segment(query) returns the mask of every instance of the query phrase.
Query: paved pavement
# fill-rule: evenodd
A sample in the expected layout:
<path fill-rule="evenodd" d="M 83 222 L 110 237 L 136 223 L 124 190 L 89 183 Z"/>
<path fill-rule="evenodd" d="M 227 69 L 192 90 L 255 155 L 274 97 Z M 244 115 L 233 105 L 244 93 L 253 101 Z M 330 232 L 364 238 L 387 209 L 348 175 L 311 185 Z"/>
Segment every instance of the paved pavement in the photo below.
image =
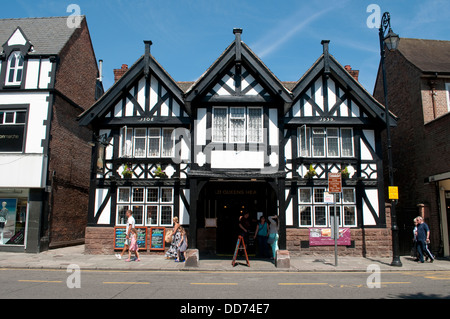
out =
<path fill-rule="evenodd" d="M 378 265 L 381 271 L 450 271 L 450 259 L 440 259 L 432 263 L 419 264 L 408 257 L 401 257 L 402 267 L 390 267 L 391 258 L 339 257 L 337 268 L 334 264 L 334 256 L 325 257 L 317 256 L 291 257 L 291 269 L 277 269 L 271 261 L 250 259 L 250 267 L 247 266 L 245 260 L 239 259 L 235 268 L 231 264 L 231 257 L 210 257 L 204 256 L 200 257 L 199 267 L 186 267 L 181 263 L 176 263 L 172 260 L 167 260 L 161 255 L 141 255 L 141 262 L 125 262 L 125 258 L 121 260 L 116 259 L 114 255 L 90 255 L 84 254 L 84 245 L 51 250 L 38 254 L 0 252 L 0 268 L 56 269 L 65 269 L 72 264 L 76 264 L 83 270 L 130 270 L 179 271 L 234 271 L 269 272 L 279 271 L 302 272 L 362 271 L 366 272 L 369 265 Z"/>

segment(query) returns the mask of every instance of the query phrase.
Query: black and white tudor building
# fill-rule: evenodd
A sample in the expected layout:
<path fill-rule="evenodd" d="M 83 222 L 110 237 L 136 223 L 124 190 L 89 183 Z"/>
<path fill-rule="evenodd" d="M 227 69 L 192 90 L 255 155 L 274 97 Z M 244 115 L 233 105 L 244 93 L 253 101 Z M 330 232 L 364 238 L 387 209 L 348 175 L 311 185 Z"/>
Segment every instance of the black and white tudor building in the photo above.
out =
<path fill-rule="evenodd" d="M 361 230 L 367 235 L 374 230 L 385 232 L 390 230 L 386 220 L 381 147 L 381 133 L 385 127 L 385 109 L 328 53 L 328 41 L 323 41 L 323 53 L 297 83 L 282 83 L 241 39 L 242 29 L 234 29 L 235 39 L 205 73 L 195 83 L 175 82 L 150 53 L 150 42 L 146 42 L 146 52 L 108 92 L 80 117 L 80 125 L 93 127 L 97 143 L 93 155 L 88 231 L 91 236 L 101 229 L 124 225 L 124 212 L 131 207 L 138 226 L 172 227 L 172 218 L 176 216 L 189 232 L 190 248 L 197 247 L 201 252 L 230 253 L 236 243 L 238 218 L 247 210 L 255 220 L 257 216 L 278 214 L 280 222 L 280 248 L 296 253 L 314 252 L 314 248 L 308 245 L 309 228 L 328 227 L 335 207 L 325 203 L 324 196 L 327 191 L 327 177 L 330 172 L 348 171 L 349 176 L 343 180 L 343 192 L 339 198 L 337 208 L 341 227 L 351 228 L 353 244 L 345 248 L 356 255 L 367 253 L 368 246 L 361 242 Z M 132 178 L 124 178 L 123 170 L 131 168 Z"/>

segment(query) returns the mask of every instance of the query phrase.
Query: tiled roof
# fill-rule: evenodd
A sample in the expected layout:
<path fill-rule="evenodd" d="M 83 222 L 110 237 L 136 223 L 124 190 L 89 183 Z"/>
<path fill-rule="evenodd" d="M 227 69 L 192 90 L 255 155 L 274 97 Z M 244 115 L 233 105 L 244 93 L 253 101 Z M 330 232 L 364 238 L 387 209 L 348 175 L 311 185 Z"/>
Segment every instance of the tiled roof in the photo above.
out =
<path fill-rule="evenodd" d="M 405 38 L 401 38 L 398 49 L 403 56 L 423 72 L 450 72 L 450 41 L 434 40 L 417 39 Z"/>
<path fill-rule="evenodd" d="M 11 36 L 18 27 L 22 30 L 26 38 L 30 41 L 34 48 L 34 52 L 29 54 L 41 54 L 45 55 L 54 54 L 59 54 L 77 28 L 69 28 L 67 24 L 68 17 L 49 17 L 47 18 L 31 18 L 9 19 L 0 19 L 0 46 L 4 44 Z M 86 16 L 81 16 L 82 20 L 84 20 Z"/>

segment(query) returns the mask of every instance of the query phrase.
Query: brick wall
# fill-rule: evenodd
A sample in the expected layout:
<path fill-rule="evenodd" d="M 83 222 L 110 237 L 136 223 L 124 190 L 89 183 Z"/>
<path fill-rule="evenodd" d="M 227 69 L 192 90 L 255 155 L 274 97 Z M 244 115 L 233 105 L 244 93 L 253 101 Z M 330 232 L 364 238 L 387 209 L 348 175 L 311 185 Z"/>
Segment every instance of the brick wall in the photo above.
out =
<path fill-rule="evenodd" d="M 91 133 L 86 127 L 79 127 L 76 119 L 81 109 L 72 105 L 61 97 L 56 96 L 53 108 L 53 116 L 51 128 L 51 137 L 49 153 L 49 180 L 52 190 L 50 197 L 49 235 L 50 247 L 64 243 L 83 239 L 87 220 L 89 186 L 91 147 L 87 144 L 91 139 Z"/>
<path fill-rule="evenodd" d="M 447 98 L 447 93 L 446 89 L 445 84 L 447 80 L 436 78 L 422 78 L 422 101 L 424 117 L 424 123 L 428 123 L 436 118 L 446 115 L 448 113 Z"/>
<path fill-rule="evenodd" d="M 85 18 L 78 29 L 74 33 L 64 48 L 60 53 L 60 58 L 59 67 L 56 74 L 55 88 L 84 109 L 89 108 L 95 101 L 95 94 L 96 82 L 98 75 L 98 68 L 86 20 Z"/>
<path fill-rule="evenodd" d="M 424 180 L 430 176 L 450 171 L 450 114 L 443 115 L 447 104 L 444 88 L 445 82 L 441 79 L 435 80 L 436 96 L 436 114 L 441 117 L 434 119 L 430 85 L 430 79 L 423 77 L 421 72 L 398 52 L 387 52 L 386 63 L 388 90 L 388 97 L 390 110 L 399 117 L 398 126 L 392 129 L 392 147 L 395 183 L 399 188 L 399 199 L 397 207 L 397 212 L 400 230 L 405 230 L 402 240 L 406 243 L 410 244 L 413 223 L 412 218 L 419 215 L 421 203 L 429 208 L 429 217 L 426 221 L 431 229 L 432 250 L 436 253 L 439 249 L 440 242 L 439 209 L 437 203 L 436 183 L 427 184 Z M 382 76 L 379 73 L 373 96 L 384 104 Z M 383 146 L 384 162 L 387 163 L 386 136 L 383 132 Z M 385 180 L 387 180 L 387 165 L 385 165 Z"/>
<path fill-rule="evenodd" d="M 87 227 L 85 231 L 85 254 L 100 255 L 111 255 L 115 253 L 118 253 L 122 250 L 114 250 L 114 227 Z M 154 251 L 150 252 L 149 249 L 145 250 L 140 249 L 139 254 L 148 254 L 163 255 L 165 252 L 158 251 Z M 147 231 L 147 243 L 150 243 L 150 231 Z M 169 245 L 166 244 L 166 250 L 169 250 Z"/>
<path fill-rule="evenodd" d="M 76 30 L 60 54 L 55 83 L 56 92 L 53 108 L 53 115 L 51 127 L 51 137 L 49 151 L 49 178 L 48 182 L 52 187 L 52 192 L 49 197 L 49 226 L 48 233 L 50 248 L 57 246 L 83 241 L 87 222 L 90 171 L 91 159 L 91 148 L 87 143 L 92 140 L 92 132 L 87 128 L 78 126 L 77 117 L 95 102 L 95 92 L 98 68 L 85 18 L 81 23 L 81 27 Z"/>

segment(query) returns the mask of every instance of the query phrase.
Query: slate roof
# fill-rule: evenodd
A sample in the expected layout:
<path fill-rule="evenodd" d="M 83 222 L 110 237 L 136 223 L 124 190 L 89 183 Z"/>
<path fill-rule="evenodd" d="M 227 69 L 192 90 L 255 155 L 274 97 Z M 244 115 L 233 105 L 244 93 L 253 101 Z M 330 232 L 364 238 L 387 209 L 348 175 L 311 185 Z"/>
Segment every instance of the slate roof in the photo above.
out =
<path fill-rule="evenodd" d="M 67 27 L 67 21 L 68 17 L 49 17 L 45 18 L 30 18 L 8 19 L 0 19 L 0 46 L 2 46 L 11 36 L 16 29 L 20 27 L 26 38 L 30 41 L 34 48 L 34 52 L 30 52 L 30 54 L 39 55 L 55 55 L 59 54 L 69 40 L 72 35 L 77 29 Z M 85 18 L 85 16 L 81 16 L 82 22 Z"/>
<path fill-rule="evenodd" d="M 405 38 L 401 38 L 398 49 L 401 54 L 410 62 L 423 72 L 427 72 L 450 73 L 450 41 L 434 40 L 419 39 Z"/>

